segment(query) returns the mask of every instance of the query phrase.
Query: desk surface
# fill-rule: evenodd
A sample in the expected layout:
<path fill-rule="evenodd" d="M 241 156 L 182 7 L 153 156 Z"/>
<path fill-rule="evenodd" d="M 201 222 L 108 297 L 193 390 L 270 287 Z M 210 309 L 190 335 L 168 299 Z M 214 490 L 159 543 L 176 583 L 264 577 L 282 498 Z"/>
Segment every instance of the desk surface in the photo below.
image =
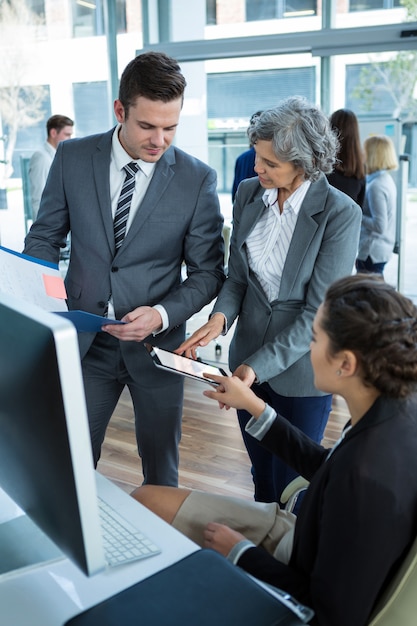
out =
<path fill-rule="evenodd" d="M 102 494 L 104 489 L 107 496 L 125 518 L 140 519 L 143 531 L 161 547 L 161 554 L 149 558 L 138 562 L 110 569 L 93 577 L 88 577 L 67 558 L 55 562 L 0 576 L 0 626 L 61 626 L 71 617 L 124 589 L 160 571 L 199 549 L 196 545 L 160 519 L 97 472 L 97 481 Z M 20 510 L 0 488 L 0 523 L 16 517 Z"/>

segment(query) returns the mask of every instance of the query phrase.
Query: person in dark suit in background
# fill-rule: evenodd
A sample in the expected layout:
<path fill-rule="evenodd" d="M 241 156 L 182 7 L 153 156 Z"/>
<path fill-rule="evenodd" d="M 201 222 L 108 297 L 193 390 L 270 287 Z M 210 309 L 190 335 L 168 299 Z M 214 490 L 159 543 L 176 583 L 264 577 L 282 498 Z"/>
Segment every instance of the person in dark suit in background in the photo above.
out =
<path fill-rule="evenodd" d="M 359 125 L 357 117 L 354 112 L 348 109 L 338 109 L 330 116 L 330 122 L 332 127 L 338 135 L 340 145 L 334 170 L 326 176 L 330 184 L 348 195 L 362 208 L 365 196 L 365 174 L 364 155 L 361 144 L 359 130 Z"/>
<path fill-rule="evenodd" d="M 108 422 L 124 388 L 128 387 L 133 401 L 137 442 L 145 482 L 169 485 L 178 485 L 178 446 L 180 438 L 183 397 L 183 379 L 155 368 L 143 344 L 144 340 L 169 350 L 176 348 L 185 337 L 185 321 L 216 297 L 224 279 L 224 251 L 221 216 L 216 188 L 216 174 L 213 169 L 172 145 L 181 112 L 186 82 L 177 62 L 163 53 L 146 52 L 133 59 L 122 72 L 118 99 L 113 103 L 117 126 L 106 133 L 59 143 L 37 218 L 25 240 L 25 253 L 58 264 L 60 246 L 64 246 L 67 234 L 71 230 L 71 255 L 65 281 L 68 307 L 123 321 L 124 325 L 103 325 L 104 333 L 80 333 L 79 341 L 94 460 L 97 465 Z M 131 199 L 131 207 L 114 220 L 120 197 Z M 120 193 L 128 176 L 133 183 L 126 193 Z M 182 273 L 183 263 L 186 268 L 186 278 Z"/>
<path fill-rule="evenodd" d="M 255 150 L 252 144 L 250 148 L 237 157 L 235 164 L 234 179 L 232 189 L 232 201 L 234 201 L 237 189 L 240 182 L 245 179 L 257 176 L 257 174 L 254 169 L 255 161 Z M 251 116 L 248 129 L 248 133 L 256 120 L 263 111 L 258 111 Z"/>
<path fill-rule="evenodd" d="M 248 433 L 268 449 L 295 467 L 310 482 L 296 519 L 277 506 L 197 491 L 146 486 L 132 492 L 134 497 L 203 547 L 214 549 L 255 577 L 286 591 L 315 611 L 315 618 L 309 623 L 321 626 L 365 626 L 381 592 L 392 578 L 415 538 L 417 530 L 417 473 L 414 466 L 417 452 L 417 309 L 414 304 L 377 276 L 359 274 L 340 279 L 330 287 L 313 323 L 311 353 L 315 384 L 326 393 L 338 394 L 346 400 L 351 416 L 341 438 L 331 450 L 314 443 L 258 397 L 236 377 L 215 377 L 220 387 L 203 393 L 223 405 L 247 409 L 253 416 L 247 426 Z"/>
<path fill-rule="evenodd" d="M 316 106 L 303 98 L 295 96 L 281 101 L 276 107 L 264 111 L 256 120 L 249 134 L 256 151 L 255 170 L 259 176 L 241 182 L 235 198 L 228 275 L 216 301 L 209 320 L 176 350 L 195 357 L 197 349 L 230 329 L 236 319 L 236 327 L 230 344 L 229 357 L 230 370 L 278 412 L 317 442 L 321 441 L 331 408 L 332 397 L 315 388 L 309 353 L 312 320 L 328 286 L 339 277 L 352 273 L 357 252 L 361 219 L 361 208 L 350 198 L 329 184 L 325 175 L 331 170 L 336 156 L 338 141 L 326 115 Z M 238 419 L 252 465 L 255 501 L 278 502 L 283 489 L 296 475 L 295 470 L 261 447 L 257 441 L 247 435 L 245 427 L 250 418 L 248 412 L 238 410 Z"/>

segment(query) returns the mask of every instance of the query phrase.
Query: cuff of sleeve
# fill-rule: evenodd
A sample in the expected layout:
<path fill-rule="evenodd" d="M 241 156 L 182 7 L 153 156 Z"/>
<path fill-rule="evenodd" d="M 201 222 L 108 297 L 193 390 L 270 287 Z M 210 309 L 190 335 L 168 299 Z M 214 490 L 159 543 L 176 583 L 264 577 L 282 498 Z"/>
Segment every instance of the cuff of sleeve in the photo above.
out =
<path fill-rule="evenodd" d="M 233 563 L 233 564 L 237 564 L 238 561 L 244 552 L 251 548 L 256 547 L 254 543 L 249 540 L 245 539 L 237 543 L 231 550 L 227 556 L 227 559 Z"/>
<path fill-rule="evenodd" d="M 152 333 L 153 337 L 164 331 L 169 327 L 169 319 L 165 308 L 161 305 L 156 304 L 152 308 L 156 310 L 160 313 L 162 321 L 162 326 L 159 330 Z"/>
<path fill-rule="evenodd" d="M 215 313 L 221 313 L 219 314 L 223 315 L 224 321 L 223 329 L 221 333 L 222 336 L 224 336 L 227 334 L 228 330 L 227 318 L 226 318 L 225 314 L 220 311 L 215 311 Z M 215 314 L 213 313 L 212 312 L 209 316 L 209 319 Z"/>
<path fill-rule="evenodd" d="M 266 403 L 266 408 L 257 420 L 253 417 L 249 420 L 245 428 L 245 431 L 258 440 L 262 440 L 265 435 L 268 431 L 275 420 L 277 415 L 275 410 L 270 406 Z"/>

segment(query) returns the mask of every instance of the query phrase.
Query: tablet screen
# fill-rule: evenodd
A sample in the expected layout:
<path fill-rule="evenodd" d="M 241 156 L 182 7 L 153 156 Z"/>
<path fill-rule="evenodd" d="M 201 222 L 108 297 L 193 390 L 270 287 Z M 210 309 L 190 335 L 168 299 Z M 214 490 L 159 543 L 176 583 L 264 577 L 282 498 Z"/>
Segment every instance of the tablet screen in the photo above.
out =
<path fill-rule="evenodd" d="M 167 351 L 158 347 L 145 344 L 145 345 L 155 364 L 156 365 L 183 375 L 198 379 L 210 384 L 214 384 L 202 375 L 204 373 L 209 375 L 211 374 L 223 376 L 227 375 L 225 371 L 218 367 L 199 361 Z"/>

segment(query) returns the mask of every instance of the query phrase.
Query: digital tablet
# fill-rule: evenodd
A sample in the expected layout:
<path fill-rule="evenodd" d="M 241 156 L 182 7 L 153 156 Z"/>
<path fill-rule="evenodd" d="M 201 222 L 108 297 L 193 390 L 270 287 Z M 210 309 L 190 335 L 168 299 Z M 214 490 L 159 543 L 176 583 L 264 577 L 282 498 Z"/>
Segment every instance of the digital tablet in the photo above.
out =
<path fill-rule="evenodd" d="M 226 372 L 221 368 L 183 356 L 178 355 L 172 352 L 144 343 L 155 365 L 160 368 L 212 385 L 217 383 L 203 376 L 203 373 L 210 375 L 211 374 L 222 376 L 227 376 Z"/>

